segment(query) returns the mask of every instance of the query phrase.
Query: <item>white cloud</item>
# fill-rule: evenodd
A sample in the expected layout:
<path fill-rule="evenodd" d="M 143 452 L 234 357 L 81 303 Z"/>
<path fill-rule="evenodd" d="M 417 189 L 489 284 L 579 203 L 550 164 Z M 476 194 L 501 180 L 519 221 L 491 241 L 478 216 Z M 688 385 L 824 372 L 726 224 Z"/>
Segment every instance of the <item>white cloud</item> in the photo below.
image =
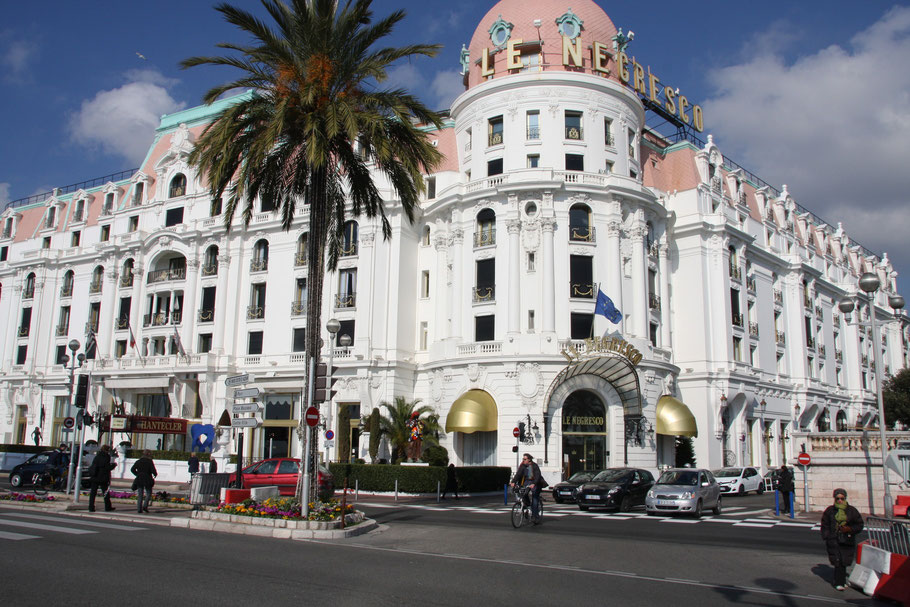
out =
<path fill-rule="evenodd" d="M 401 89 L 419 95 L 419 91 L 424 90 L 425 79 L 416 66 L 410 63 L 402 63 L 391 68 L 387 71 L 387 78 L 382 84 L 383 88 L 394 89 Z"/>
<path fill-rule="evenodd" d="M 463 78 L 459 70 L 438 71 L 430 85 L 430 89 L 436 98 L 436 102 L 433 107 L 438 110 L 449 109 L 452 103 L 460 94 L 464 92 Z"/>
<path fill-rule="evenodd" d="M 129 81 L 121 87 L 98 92 L 92 99 L 83 101 L 81 108 L 70 117 L 69 128 L 73 141 L 91 148 L 100 148 L 103 152 L 121 156 L 134 164 L 139 164 L 144 158 L 162 114 L 170 113 L 185 108 L 185 103 L 175 101 L 168 92 L 167 87 L 175 82 L 152 70 L 133 70 L 126 75 Z"/>
<path fill-rule="evenodd" d="M 10 201 L 10 183 L 4 182 L 0 182 L 0 210 L 2 210 L 3 206 Z"/>
<path fill-rule="evenodd" d="M 9 79 L 18 80 L 26 76 L 28 67 L 31 61 L 37 54 L 38 50 L 38 46 L 31 41 L 12 38 L 9 34 L 2 34 L 0 37 L 0 65 L 3 69 L 5 77 Z"/>
<path fill-rule="evenodd" d="M 898 7 L 887 12 L 878 22 L 855 35 L 846 46 L 833 45 L 787 63 L 775 45 L 754 46 L 750 60 L 716 70 L 709 76 L 716 93 L 703 104 L 707 131 L 713 133 L 723 152 L 773 185 L 787 184 L 796 201 L 826 221 L 842 221 L 850 237 L 876 252 L 889 251 L 892 262 L 910 264 L 910 241 L 906 237 L 910 222 L 906 160 L 910 155 L 910 29 L 910 8 Z M 769 40 L 775 36 L 770 32 L 763 37 Z"/>

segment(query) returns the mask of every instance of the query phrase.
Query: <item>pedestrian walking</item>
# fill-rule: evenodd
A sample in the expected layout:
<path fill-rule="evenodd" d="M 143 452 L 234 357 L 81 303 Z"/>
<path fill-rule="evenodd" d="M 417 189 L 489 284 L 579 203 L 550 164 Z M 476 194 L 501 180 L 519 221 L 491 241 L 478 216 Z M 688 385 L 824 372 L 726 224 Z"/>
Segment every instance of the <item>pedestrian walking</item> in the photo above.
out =
<path fill-rule="evenodd" d="M 104 499 L 105 512 L 115 510 L 111 503 L 109 491 L 111 472 L 117 464 L 111 462 L 111 457 L 110 453 L 111 449 L 109 445 L 102 445 L 101 449 L 96 455 L 89 469 L 90 485 L 89 505 L 88 509 L 90 513 L 95 511 L 95 501 L 97 493 L 100 489 Z"/>
<path fill-rule="evenodd" d="M 132 465 L 131 471 L 136 477 L 132 486 L 133 490 L 137 492 L 137 509 L 138 513 L 149 513 L 149 508 L 154 484 L 154 480 L 157 476 L 157 471 L 149 450 L 144 450 L 141 457 Z"/>
<path fill-rule="evenodd" d="M 192 476 L 198 473 L 200 469 L 200 463 L 197 456 L 195 452 L 191 452 L 191 453 L 187 461 L 188 467 L 188 471 L 192 480 Z"/>
<path fill-rule="evenodd" d="M 826 545 L 829 561 L 834 568 L 834 575 L 833 584 L 836 590 L 843 591 L 846 585 L 846 568 L 852 565 L 856 549 L 856 541 L 855 536 L 861 532 L 864 526 L 863 520 L 857 509 L 847 503 L 847 493 L 842 487 L 833 491 L 834 504 L 828 507 L 823 513 L 821 523 L 821 534 Z"/>
<path fill-rule="evenodd" d="M 792 497 L 795 487 L 792 469 L 783 464 L 780 469 L 778 484 L 778 490 L 781 495 L 782 504 L 780 509 L 782 514 L 789 514 Z"/>
<path fill-rule="evenodd" d="M 454 464 L 450 463 L 446 470 L 446 482 L 444 490 L 443 489 L 442 499 L 446 499 L 446 494 L 450 492 L 454 493 L 455 499 L 458 500 L 457 482 L 456 469 Z"/>
<path fill-rule="evenodd" d="M 218 465 L 216 459 L 212 456 L 210 454 L 209 467 L 208 472 L 212 474 L 217 473 L 218 469 Z"/>

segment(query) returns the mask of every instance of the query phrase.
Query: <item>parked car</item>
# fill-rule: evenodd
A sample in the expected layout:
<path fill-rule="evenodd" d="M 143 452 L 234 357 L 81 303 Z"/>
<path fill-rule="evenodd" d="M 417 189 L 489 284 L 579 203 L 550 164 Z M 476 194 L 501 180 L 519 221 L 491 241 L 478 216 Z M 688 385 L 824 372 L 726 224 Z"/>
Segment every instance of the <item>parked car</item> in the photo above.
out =
<path fill-rule="evenodd" d="M 300 460 L 295 458 L 269 458 L 255 463 L 243 469 L 243 487 L 247 489 L 268 486 L 278 486 L 281 495 L 295 495 L 300 468 Z M 317 471 L 317 493 L 320 499 L 329 499 L 334 493 L 334 482 L 333 475 L 326 466 L 319 464 Z M 233 472 L 229 478 L 229 486 L 235 487 L 237 483 L 237 473 Z"/>
<path fill-rule="evenodd" d="M 56 451 L 50 450 L 32 456 L 24 462 L 17 465 L 11 470 L 9 477 L 10 484 L 14 489 L 20 487 L 32 485 L 35 474 L 44 472 L 50 457 Z M 93 457 L 83 457 L 82 479 L 81 486 L 87 486 L 88 480 L 88 466 Z M 61 459 L 61 466 L 64 472 L 69 465 L 69 453 L 64 453 Z"/>
<path fill-rule="evenodd" d="M 579 485 L 592 479 L 599 471 L 595 470 L 593 471 L 587 471 L 577 472 L 569 477 L 570 478 L 555 485 L 551 488 L 555 503 L 571 502 L 575 502 L 575 494 Z"/>
<path fill-rule="evenodd" d="M 711 472 L 705 469 L 685 468 L 664 470 L 655 485 L 648 491 L 645 503 L 648 515 L 657 515 L 663 513 L 688 513 L 700 518 L 703 511 L 710 508 L 715 515 L 720 514 L 722 509 L 722 501 L 720 487 Z"/>
<path fill-rule="evenodd" d="M 735 493 L 742 495 L 750 491 L 754 491 L 758 494 L 764 493 L 765 487 L 764 479 L 759 471 L 752 467 L 729 467 L 716 470 L 712 472 L 718 483 L 722 493 Z"/>
<path fill-rule="evenodd" d="M 579 486 L 576 495 L 576 501 L 580 510 L 587 510 L 591 507 L 617 509 L 623 512 L 628 512 L 635 506 L 644 504 L 647 492 L 654 485 L 654 479 L 651 473 L 646 470 L 629 468 L 611 468 L 599 473 L 590 481 Z"/>

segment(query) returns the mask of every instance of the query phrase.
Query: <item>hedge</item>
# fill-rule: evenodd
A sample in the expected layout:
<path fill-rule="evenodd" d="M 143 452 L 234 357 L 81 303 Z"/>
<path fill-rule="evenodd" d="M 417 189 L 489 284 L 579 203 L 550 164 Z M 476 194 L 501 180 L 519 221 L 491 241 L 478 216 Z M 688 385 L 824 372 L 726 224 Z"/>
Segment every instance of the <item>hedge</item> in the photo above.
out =
<path fill-rule="evenodd" d="M 42 453 L 42 452 L 54 450 L 57 446 L 38 446 L 22 444 L 0 444 L 0 452 L 15 453 Z"/>
<path fill-rule="evenodd" d="M 334 478 L 336 490 L 343 488 L 345 479 L 348 478 L 348 487 L 353 488 L 356 480 L 360 489 L 370 491 L 394 491 L 396 478 L 398 482 L 398 491 L 406 493 L 431 493 L 436 491 L 438 486 L 444 487 L 446 482 L 446 468 L 442 466 L 414 466 L 331 463 L 329 466 Z M 456 469 L 459 491 L 466 492 L 498 491 L 510 481 L 511 469 L 506 467 L 461 467 Z"/>

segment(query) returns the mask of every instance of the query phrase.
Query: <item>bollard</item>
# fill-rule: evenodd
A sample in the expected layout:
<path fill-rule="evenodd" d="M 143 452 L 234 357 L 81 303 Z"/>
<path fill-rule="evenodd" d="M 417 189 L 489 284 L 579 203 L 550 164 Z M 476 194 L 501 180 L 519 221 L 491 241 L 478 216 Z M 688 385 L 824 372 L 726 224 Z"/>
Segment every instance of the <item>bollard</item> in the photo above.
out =
<path fill-rule="evenodd" d="M 790 501 L 789 515 L 792 520 L 794 518 L 795 504 L 795 492 L 791 492 L 789 493 Z"/>
<path fill-rule="evenodd" d="M 508 489 L 509 485 L 508 484 L 504 484 L 504 505 L 508 505 Z"/>
<path fill-rule="evenodd" d="M 397 503 L 398 499 L 398 479 L 396 479 L 395 482 L 395 498 L 394 498 Z"/>
<path fill-rule="evenodd" d="M 359 479 L 355 479 L 355 501 L 359 501 Z"/>
<path fill-rule="evenodd" d="M 437 480 L 437 502 L 438 504 L 441 500 L 441 482 Z"/>
<path fill-rule="evenodd" d="M 780 492 L 777 490 L 775 490 L 775 516 L 779 516 L 780 514 Z"/>

